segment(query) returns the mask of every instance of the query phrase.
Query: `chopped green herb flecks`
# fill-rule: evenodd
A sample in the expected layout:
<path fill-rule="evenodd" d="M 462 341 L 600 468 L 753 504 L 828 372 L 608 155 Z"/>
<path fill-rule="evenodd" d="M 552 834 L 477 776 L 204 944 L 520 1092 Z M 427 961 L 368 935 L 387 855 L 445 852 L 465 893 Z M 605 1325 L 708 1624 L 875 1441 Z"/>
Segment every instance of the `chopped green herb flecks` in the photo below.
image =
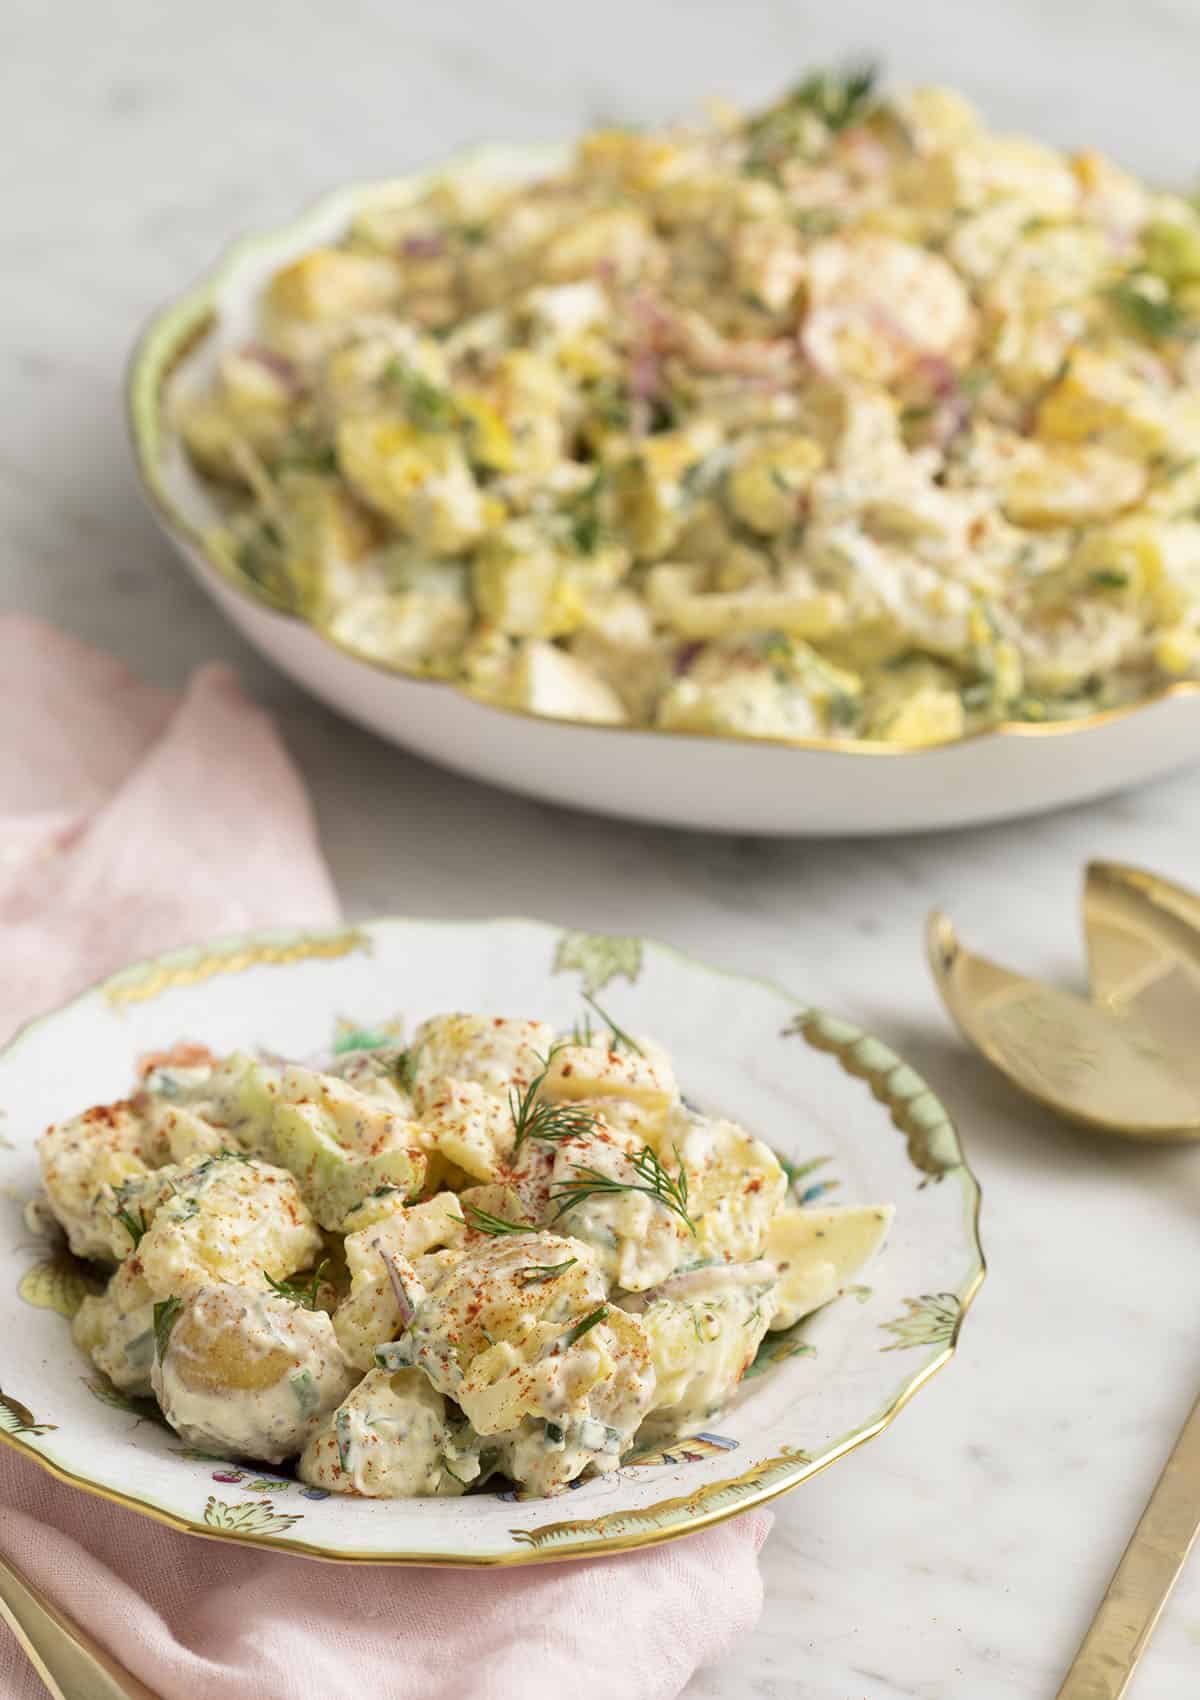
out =
<path fill-rule="evenodd" d="M 606 1319 L 608 1315 L 608 1308 L 605 1304 L 594 1310 L 568 1331 L 563 1340 L 564 1349 L 570 1348 L 592 1329 Z"/>
<path fill-rule="evenodd" d="M 321 1288 L 325 1283 L 330 1260 L 323 1259 L 306 1282 L 298 1282 L 294 1280 L 276 1280 L 264 1269 L 263 1274 L 271 1289 L 276 1295 L 311 1311 L 316 1311 Z"/>
<path fill-rule="evenodd" d="M 158 1362 L 162 1362 L 165 1356 L 171 1333 L 183 1301 L 176 1297 L 170 1297 L 154 1304 L 153 1311 L 153 1325 Z"/>

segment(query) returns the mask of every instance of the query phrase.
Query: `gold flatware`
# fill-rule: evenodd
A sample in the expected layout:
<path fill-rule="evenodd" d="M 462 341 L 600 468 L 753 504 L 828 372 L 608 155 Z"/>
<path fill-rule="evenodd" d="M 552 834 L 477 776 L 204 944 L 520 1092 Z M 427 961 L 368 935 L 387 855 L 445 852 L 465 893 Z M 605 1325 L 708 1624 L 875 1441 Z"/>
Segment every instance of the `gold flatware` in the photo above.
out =
<path fill-rule="evenodd" d="M 1190 1415 L 1110 1583 L 1103 1600 L 1058 1693 L 1057 1700 L 1121 1700 L 1174 1585 L 1200 1532 L 1200 1399 Z"/>
<path fill-rule="evenodd" d="M 50 1601 L 11 1562 L 0 1555 L 0 1616 L 9 1626 L 54 1700 L 158 1700 L 150 1689 L 112 1658 L 90 1635 Z"/>
<path fill-rule="evenodd" d="M 1200 1140 L 1200 896 L 1145 870 L 1117 863 L 1092 862 L 1086 872 L 1083 909 L 1091 991 L 1090 1000 L 1027 978 L 964 948 L 949 918 L 936 910 L 930 917 L 927 939 L 930 964 L 945 1005 L 963 1033 L 1013 1083 L 1046 1106 L 1089 1127 L 1128 1138 L 1165 1141 Z"/>

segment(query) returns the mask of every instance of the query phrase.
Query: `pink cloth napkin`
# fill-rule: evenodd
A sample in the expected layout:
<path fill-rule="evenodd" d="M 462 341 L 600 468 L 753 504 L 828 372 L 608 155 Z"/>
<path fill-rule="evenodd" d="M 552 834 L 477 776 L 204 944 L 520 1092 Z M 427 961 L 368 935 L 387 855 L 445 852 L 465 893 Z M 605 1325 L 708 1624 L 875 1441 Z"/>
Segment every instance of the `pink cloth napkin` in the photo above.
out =
<path fill-rule="evenodd" d="M 771 1523 L 761 1512 L 647 1552 L 498 1573 L 333 1565 L 190 1538 L 56 1482 L 0 1446 L 0 1548 L 164 1700 L 336 1700 L 367 1695 L 383 1700 L 665 1700 L 754 1626 L 763 1597 L 756 1556 Z M 229 670 L 210 666 L 195 674 L 181 700 L 137 681 L 119 664 L 32 620 L 0 618 L 0 1040 L 18 1023 L 130 959 L 218 933 L 261 924 L 332 923 L 339 911 L 305 792 L 269 720 L 245 700 Z M 0 1698 L 37 1700 L 44 1692 L 12 1638 L 0 1627 Z"/>

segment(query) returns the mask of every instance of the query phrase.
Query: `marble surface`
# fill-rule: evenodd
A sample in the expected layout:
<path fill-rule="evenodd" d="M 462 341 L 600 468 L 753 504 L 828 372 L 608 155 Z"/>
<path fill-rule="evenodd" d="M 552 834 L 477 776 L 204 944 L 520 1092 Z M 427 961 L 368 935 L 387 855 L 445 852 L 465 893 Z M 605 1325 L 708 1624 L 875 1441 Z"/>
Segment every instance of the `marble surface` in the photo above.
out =
<path fill-rule="evenodd" d="M 655 934 L 729 967 L 767 975 L 870 1026 L 904 1050 L 955 1110 L 983 1184 L 991 1273 L 954 1362 L 880 1439 L 782 1501 L 763 1563 L 768 1603 L 754 1639 L 690 1685 L 689 1700 L 1024 1700 L 1051 1695 L 1200 1382 L 1195 1313 L 1200 1154 L 1093 1144 L 1019 1101 L 953 1038 L 922 964 L 921 923 L 935 901 L 952 912 L 969 940 L 1035 973 L 1077 980 L 1079 869 L 1089 854 L 1125 858 L 1200 884 L 1200 772 L 1080 811 L 968 835 L 867 844 L 722 840 L 594 820 L 509 797 L 441 773 L 337 721 L 260 663 L 221 621 L 158 539 L 134 492 L 119 410 L 121 369 L 134 329 L 155 303 L 190 279 L 233 232 L 280 217 L 339 179 L 386 174 L 475 139 L 554 138 L 590 119 L 655 120 L 718 90 L 757 99 L 805 63 L 876 49 L 897 74 L 957 79 L 1000 121 L 1099 144 L 1158 177 L 1187 181 L 1195 166 L 1193 77 L 1200 11 L 1188 0 L 1011 0 L 973 5 L 844 0 L 839 6 L 610 0 L 601 8 L 511 0 L 432 7 L 354 0 L 323 8 L 240 0 L 125 0 L 120 8 L 10 0 L 0 92 L 10 134 L 0 287 L 5 405 L 0 412 L 0 607 L 37 610 L 169 683 L 206 658 L 227 657 L 274 712 L 313 791 L 328 854 L 350 913 L 531 913 L 574 926 Z M 1200 1561 L 1180 1587 L 1134 1691 L 1143 1700 L 1187 1700 L 1200 1687 Z"/>

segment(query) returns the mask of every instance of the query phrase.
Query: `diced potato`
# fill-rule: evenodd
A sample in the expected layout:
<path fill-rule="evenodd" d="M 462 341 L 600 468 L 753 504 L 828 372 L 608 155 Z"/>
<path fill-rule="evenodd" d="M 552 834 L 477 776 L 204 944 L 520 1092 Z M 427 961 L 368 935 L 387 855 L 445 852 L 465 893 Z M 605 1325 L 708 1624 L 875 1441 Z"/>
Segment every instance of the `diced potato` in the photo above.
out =
<path fill-rule="evenodd" d="M 799 435 L 793 437 L 770 439 L 753 446 L 738 459 L 729 477 L 729 502 L 737 518 L 765 536 L 783 533 L 796 524 L 801 514 L 801 499 L 824 459 L 823 449 L 813 438 Z"/>
<path fill-rule="evenodd" d="M 621 519 L 627 527 L 639 558 L 658 559 L 669 551 L 679 535 L 688 511 L 688 493 L 684 479 L 719 445 L 719 433 L 714 425 L 703 422 L 690 428 L 657 434 L 641 443 L 617 475 L 616 494 Z"/>
<path fill-rule="evenodd" d="M 777 1306 L 769 1326 L 773 1329 L 786 1329 L 812 1311 L 831 1301 L 860 1273 L 881 1245 L 894 1215 L 892 1206 L 791 1208 L 779 1211 L 771 1221 L 764 1254 L 779 1270 L 774 1292 Z"/>
<path fill-rule="evenodd" d="M 223 1153 L 190 1161 L 172 1172 L 170 1193 L 163 1198 L 137 1248 L 137 1259 L 154 1298 L 179 1297 L 195 1288 L 221 1282 L 264 1291 L 270 1279 L 280 1280 L 311 1264 L 321 1254 L 323 1241 L 293 1177 L 284 1170 L 256 1160 Z"/>
<path fill-rule="evenodd" d="M 414 672 L 442 677 L 454 671 L 472 620 L 470 604 L 452 591 L 409 592 L 357 595 L 343 604 L 326 622 L 326 629 L 335 640 L 374 660 L 396 664 Z"/>
<path fill-rule="evenodd" d="M 680 1096 L 669 1058 L 648 1040 L 634 1040 L 639 1049 L 633 1050 L 625 1039 L 610 1034 L 611 1044 L 605 1044 L 603 1032 L 594 1042 L 560 1044 L 553 1053 L 541 1094 L 550 1101 L 601 1100 L 614 1098 L 632 1101 L 660 1121 Z"/>
<path fill-rule="evenodd" d="M 417 1371 L 372 1369 L 334 1412 L 326 1416 L 307 1444 L 297 1466 L 300 1479 L 318 1488 L 370 1498 L 398 1498 L 460 1495 L 480 1474 L 478 1446 L 465 1424 L 454 1422 L 446 1400 Z"/>
<path fill-rule="evenodd" d="M 776 1156 L 766 1145 L 729 1120 L 680 1115 L 666 1137 L 671 1149 L 686 1168 L 689 1182 L 688 1210 L 696 1226 L 695 1249 L 697 1257 L 737 1263 L 752 1262 L 762 1255 L 771 1217 L 777 1212 L 787 1192 L 787 1178 Z"/>
<path fill-rule="evenodd" d="M 151 1373 L 155 1352 L 154 1317 L 155 1295 L 143 1275 L 139 1259 L 130 1256 L 116 1269 L 103 1294 L 86 1296 L 71 1325 L 74 1341 L 118 1388 L 134 1396 L 147 1396 L 152 1392 Z"/>
<path fill-rule="evenodd" d="M 473 560 L 472 581 L 475 602 L 482 617 L 512 636 L 552 638 L 573 631 L 579 623 L 584 605 L 567 573 L 567 558 L 551 544 L 542 531 L 529 520 L 516 520 L 489 535 L 481 544 Z"/>
<path fill-rule="evenodd" d="M 462 1245 L 466 1235 L 462 1207 L 456 1194 L 445 1190 L 420 1203 L 406 1204 L 402 1192 L 396 1191 L 375 1199 L 368 1199 L 346 1218 L 344 1248 L 353 1290 L 378 1278 L 380 1251 L 399 1254 L 411 1262 L 433 1250 Z"/>
<path fill-rule="evenodd" d="M 638 210 L 626 207 L 615 207 L 596 212 L 573 223 L 549 242 L 542 254 L 541 273 L 552 282 L 561 283 L 592 277 L 601 266 L 611 267 L 622 279 L 633 279 L 656 267 L 660 251 L 650 221 Z"/>
<path fill-rule="evenodd" d="M 482 497 L 458 438 L 450 432 L 423 432 L 392 417 L 363 415 L 346 418 L 338 425 L 336 442 L 338 467 L 362 500 L 388 518 L 417 545 L 439 556 L 457 554 L 479 537 L 484 522 Z"/>
<path fill-rule="evenodd" d="M 1014 523 L 1030 527 L 1079 525 L 1109 519 L 1135 505 L 1146 486 L 1146 470 L 1139 462 L 1107 448 L 1083 443 L 1039 448 L 1032 444 L 1013 465 L 1001 491 L 1005 513 Z"/>
<path fill-rule="evenodd" d="M 1124 364 L 1083 347 L 1072 355 L 1062 379 L 1043 399 L 1037 412 L 1038 435 L 1049 440 L 1070 443 L 1101 443 L 1120 452 L 1147 458 L 1163 450 L 1167 428 L 1167 415 L 1160 398 Z"/>
<path fill-rule="evenodd" d="M 156 1353 L 152 1378 L 155 1393 L 170 1424 L 188 1444 L 234 1457 L 249 1457 L 277 1463 L 299 1451 L 323 1418 L 342 1402 L 358 1378 L 343 1357 L 327 1315 L 271 1293 L 251 1292 L 223 1284 L 193 1289 L 170 1320 L 165 1347 Z"/>
<path fill-rule="evenodd" d="M 512 706 L 540 716 L 615 725 L 623 724 L 628 717 L 620 697 L 598 674 L 573 655 L 543 641 L 527 639 L 521 646 L 514 663 L 506 697 Z"/>
<path fill-rule="evenodd" d="M 726 1282 L 719 1272 L 696 1271 L 685 1291 L 677 1295 L 654 1297 L 641 1316 L 655 1374 L 654 1405 L 639 1434 L 643 1441 L 667 1440 L 696 1428 L 722 1408 L 748 1368 L 775 1313 L 775 1291 L 769 1270 L 757 1282 Z"/>
<path fill-rule="evenodd" d="M 50 1207 L 67 1234 L 71 1250 L 78 1256 L 117 1260 L 130 1250 L 130 1236 L 115 1214 L 122 1208 L 119 1191 L 124 1183 L 141 1179 L 166 1162 L 171 1153 L 164 1129 L 152 1129 L 127 1101 L 91 1108 L 78 1117 L 50 1127 L 37 1141 L 42 1177 Z"/>
<path fill-rule="evenodd" d="M 631 1292 L 643 1291 L 666 1278 L 681 1264 L 696 1256 L 697 1242 L 676 1210 L 644 1188 L 646 1183 L 633 1164 L 648 1141 L 643 1130 L 640 1137 L 630 1135 L 619 1112 L 612 1121 L 600 1120 L 599 1106 L 593 1133 L 556 1143 L 546 1207 L 563 1232 L 591 1246 L 597 1267 L 609 1285 Z M 585 1176 L 584 1169 L 619 1183 L 623 1190 L 574 1194 L 570 1189 Z M 674 1154 L 667 1150 L 660 1159 L 669 1177 L 677 1177 L 679 1166 Z"/>
<path fill-rule="evenodd" d="M 385 309 L 398 298 L 399 275 L 395 262 L 336 249 L 316 249 L 291 262 L 274 275 L 266 291 L 265 310 L 270 318 L 293 318 L 308 322 L 351 319 L 362 314 Z"/>

